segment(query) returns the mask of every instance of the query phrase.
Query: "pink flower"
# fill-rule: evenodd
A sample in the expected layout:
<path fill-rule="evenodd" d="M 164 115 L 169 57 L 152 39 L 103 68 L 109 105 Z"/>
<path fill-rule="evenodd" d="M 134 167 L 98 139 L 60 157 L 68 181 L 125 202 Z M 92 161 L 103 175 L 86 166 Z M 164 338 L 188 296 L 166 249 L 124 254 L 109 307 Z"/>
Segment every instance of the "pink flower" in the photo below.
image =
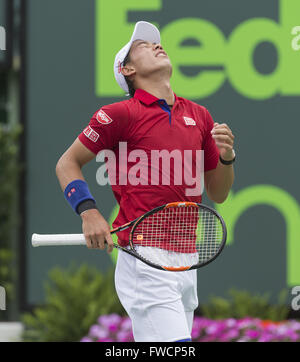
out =
<path fill-rule="evenodd" d="M 108 335 L 109 334 L 107 330 L 101 326 L 97 325 L 94 325 L 90 328 L 89 333 L 89 337 L 100 338 L 106 338 Z"/>
<path fill-rule="evenodd" d="M 215 321 L 217 322 L 212 322 L 211 325 L 207 326 L 206 329 L 206 333 L 212 335 L 210 334 L 218 335 L 226 328 L 225 323 L 222 321 Z"/>
<path fill-rule="evenodd" d="M 235 329 L 232 329 L 230 330 L 221 336 L 219 339 L 220 342 L 229 342 L 234 340 L 238 338 L 239 336 L 239 331 Z"/>
<path fill-rule="evenodd" d="M 115 342 L 115 340 L 110 338 L 104 338 L 97 340 L 97 342 Z"/>
<path fill-rule="evenodd" d="M 275 339 L 273 335 L 269 333 L 265 332 L 263 333 L 261 333 L 263 334 L 259 337 L 258 342 L 269 342 Z"/>
<path fill-rule="evenodd" d="M 132 323 L 129 317 L 127 317 L 123 319 L 120 326 L 121 326 L 121 329 L 127 331 L 132 330 Z"/>
<path fill-rule="evenodd" d="M 300 323 L 294 320 L 281 322 L 263 321 L 257 318 L 251 318 L 249 317 L 237 320 L 232 318 L 221 320 L 212 320 L 207 318 L 195 316 L 192 331 L 192 338 L 194 342 L 198 341 L 205 342 L 217 341 L 226 342 L 236 341 L 241 342 L 256 341 L 260 342 L 281 341 L 300 341 Z M 129 317 L 122 317 L 116 314 L 103 315 L 98 318 L 98 324 L 91 325 L 88 336 L 82 338 L 81 342 L 91 342 L 95 341 L 102 342 L 130 342 L 134 341 L 131 321 Z"/>
<path fill-rule="evenodd" d="M 114 325 L 118 325 L 122 321 L 122 317 L 116 314 L 113 314 L 109 315 L 104 315 L 99 317 L 98 319 L 98 323 L 101 325 L 105 326 L 109 328 L 109 326 Z"/>
<path fill-rule="evenodd" d="M 231 328 L 237 325 L 237 320 L 232 318 L 230 318 L 226 320 L 225 323 L 227 327 Z"/>
<path fill-rule="evenodd" d="M 80 341 L 81 342 L 93 342 L 93 340 L 92 339 L 87 337 L 83 337 Z"/>
<path fill-rule="evenodd" d="M 258 330 L 250 329 L 245 331 L 245 336 L 248 337 L 250 338 L 248 339 L 257 339 L 261 334 L 262 333 Z"/>
<path fill-rule="evenodd" d="M 119 332 L 118 332 L 116 336 L 116 340 L 119 342 L 131 342 L 133 341 L 133 337 L 132 333 L 130 333 L 127 331 L 121 331 Z"/>

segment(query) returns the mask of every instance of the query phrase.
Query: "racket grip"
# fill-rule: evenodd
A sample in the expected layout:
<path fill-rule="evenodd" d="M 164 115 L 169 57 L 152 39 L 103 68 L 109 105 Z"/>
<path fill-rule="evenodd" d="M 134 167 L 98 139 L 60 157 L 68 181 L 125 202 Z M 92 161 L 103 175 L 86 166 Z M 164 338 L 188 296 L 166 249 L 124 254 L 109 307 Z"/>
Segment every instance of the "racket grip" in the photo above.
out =
<path fill-rule="evenodd" d="M 33 247 L 44 246 L 58 246 L 79 245 L 86 245 L 86 241 L 84 235 L 82 234 L 48 234 L 50 235 L 44 234 L 38 234 L 34 233 L 32 236 L 32 245 Z"/>

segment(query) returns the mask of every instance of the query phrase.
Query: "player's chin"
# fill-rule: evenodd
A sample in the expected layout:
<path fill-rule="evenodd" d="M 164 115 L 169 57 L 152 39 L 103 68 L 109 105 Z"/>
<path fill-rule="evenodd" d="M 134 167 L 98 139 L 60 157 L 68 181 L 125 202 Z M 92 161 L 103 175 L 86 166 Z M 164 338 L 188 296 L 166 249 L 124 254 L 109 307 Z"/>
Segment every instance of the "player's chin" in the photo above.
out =
<path fill-rule="evenodd" d="M 171 74 L 172 72 L 172 65 L 169 59 L 170 58 L 165 57 L 164 59 L 163 57 L 156 62 L 158 63 L 156 63 L 159 68 L 162 68 L 170 70 Z"/>
<path fill-rule="evenodd" d="M 151 68 L 150 65 L 145 72 L 146 75 L 149 76 L 158 72 L 160 73 L 162 70 L 164 73 L 167 72 L 170 74 L 171 77 L 172 73 L 172 66 L 170 62 L 165 59 L 163 61 L 159 60 L 160 61 L 156 61 L 151 64 Z"/>

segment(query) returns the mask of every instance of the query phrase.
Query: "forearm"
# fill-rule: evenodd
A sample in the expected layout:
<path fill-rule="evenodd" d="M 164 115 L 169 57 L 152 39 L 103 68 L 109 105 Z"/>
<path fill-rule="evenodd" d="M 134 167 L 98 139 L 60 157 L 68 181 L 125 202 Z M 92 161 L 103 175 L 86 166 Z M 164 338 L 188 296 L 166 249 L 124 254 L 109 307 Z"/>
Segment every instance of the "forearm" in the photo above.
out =
<path fill-rule="evenodd" d="M 62 190 L 64 191 L 67 185 L 71 182 L 77 179 L 84 180 L 84 178 L 81 170 L 83 166 L 95 158 L 96 155 L 90 151 L 77 139 L 76 139 L 66 152 L 62 155 L 57 163 L 56 168 L 56 174 L 60 183 Z"/>
<path fill-rule="evenodd" d="M 56 174 L 63 192 L 64 191 L 68 184 L 74 180 L 78 179 L 83 180 L 84 180 L 84 178 L 81 169 L 81 165 L 77 162 L 74 160 L 68 158 L 67 156 L 63 155 L 59 160 L 57 163 L 56 168 Z"/>
<path fill-rule="evenodd" d="M 233 184 L 234 180 L 234 169 L 233 165 L 224 165 L 219 161 L 216 169 L 212 171 L 208 171 L 211 173 L 209 180 L 206 184 L 206 191 L 209 198 L 213 201 L 217 203 L 221 203 L 225 201 Z"/>
<path fill-rule="evenodd" d="M 110 227 L 98 210 L 93 205 L 85 206 L 83 204 L 92 200 L 87 200 L 79 204 L 78 209 L 76 206 L 77 213 L 82 217 L 82 228 L 86 241 L 87 247 L 92 249 L 95 248 L 103 249 L 107 246 L 108 253 L 113 252 L 113 241 L 110 232 Z M 71 182 L 75 180 L 84 180 L 84 178 L 81 170 L 83 165 L 88 161 L 93 158 L 93 154 L 87 154 L 87 157 L 83 161 L 78 159 L 78 157 L 72 157 L 69 153 L 65 153 L 56 164 L 56 173 L 63 192 Z M 78 211 L 83 207 L 87 210 Z M 72 202 L 71 205 L 73 208 Z"/>
<path fill-rule="evenodd" d="M 62 156 L 62 157 L 57 164 L 56 169 L 56 173 L 62 189 L 64 192 L 66 197 L 66 189 L 68 194 L 68 197 L 73 188 L 78 189 L 76 194 L 79 200 L 74 199 L 70 201 L 72 199 L 67 199 L 70 203 L 72 207 L 77 213 L 81 215 L 84 211 L 93 209 L 97 209 L 95 201 L 90 193 L 90 192 L 86 183 L 80 183 L 82 182 L 77 180 L 85 181 L 83 175 L 81 171 L 81 166 L 77 161 L 71 160 L 66 157 Z"/>

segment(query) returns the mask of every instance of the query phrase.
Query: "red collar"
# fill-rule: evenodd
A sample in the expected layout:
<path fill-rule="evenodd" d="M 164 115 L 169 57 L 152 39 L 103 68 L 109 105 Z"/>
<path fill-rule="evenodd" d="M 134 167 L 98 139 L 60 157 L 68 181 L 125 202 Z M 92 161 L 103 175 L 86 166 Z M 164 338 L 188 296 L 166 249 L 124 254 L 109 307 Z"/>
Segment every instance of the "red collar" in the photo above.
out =
<path fill-rule="evenodd" d="M 142 102 L 147 105 L 150 105 L 158 101 L 159 101 L 159 99 L 151 94 L 142 89 L 137 89 L 135 92 L 134 97 Z M 177 97 L 175 93 L 174 93 L 175 99 L 175 103 L 177 99 Z"/>

